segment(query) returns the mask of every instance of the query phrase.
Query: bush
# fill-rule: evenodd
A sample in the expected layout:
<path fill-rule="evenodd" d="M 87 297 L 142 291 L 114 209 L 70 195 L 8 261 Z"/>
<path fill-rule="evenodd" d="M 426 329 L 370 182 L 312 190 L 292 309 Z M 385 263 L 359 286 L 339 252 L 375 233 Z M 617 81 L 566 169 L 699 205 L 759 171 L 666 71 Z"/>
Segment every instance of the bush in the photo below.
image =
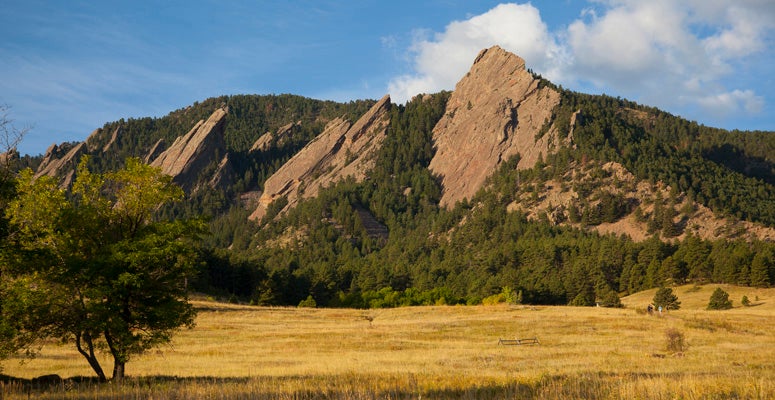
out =
<path fill-rule="evenodd" d="M 729 294 L 720 288 L 716 288 L 711 297 L 707 309 L 710 310 L 724 310 L 732 308 L 732 302 L 729 298 Z"/>
<path fill-rule="evenodd" d="M 496 294 L 489 296 L 485 298 L 481 301 L 483 305 L 493 305 L 505 303 L 508 304 L 521 304 L 522 300 L 522 292 L 520 291 L 516 292 L 509 287 L 503 287 L 501 293 Z"/>
<path fill-rule="evenodd" d="M 306 299 L 301 301 L 298 306 L 299 307 L 314 308 L 318 307 L 315 300 L 310 294 Z"/>
<path fill-rule="evenodd" d="M 742 298 L 741 303 L 743 306 L 747 307 L 751 305 L 751 303 L 747 296 L 745 294 Z"/>
<path fill-rule="evenodd" d="M 678 330 L 674 328 L 669 328 L 665 331 L 666 343 L 666 349 L 668 352 L 677 353 L 685 351 L 688 347 L 685 340 L 683 333 Z"/>

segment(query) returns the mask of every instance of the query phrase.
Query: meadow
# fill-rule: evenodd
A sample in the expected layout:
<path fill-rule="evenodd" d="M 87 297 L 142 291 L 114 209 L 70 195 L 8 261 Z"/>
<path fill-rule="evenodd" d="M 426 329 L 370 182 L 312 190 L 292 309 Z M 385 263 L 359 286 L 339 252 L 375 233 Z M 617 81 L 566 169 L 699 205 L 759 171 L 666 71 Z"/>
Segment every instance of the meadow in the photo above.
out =
<path fill-rule="evenodd" d="M 172 343 L 129 361 L 125 382 L 96 383 L 86 363 L 71 345 L 46 344 L 34 360 L 9 359 L 2 363 L 3 373 L 14 378 L 0 384 L 1 399 L 91 399 L 95 398 L 172 399 L 286 399 L 457 398 L 626 399 L 775 398 L 775 290 L 718 285 L 674 287 L 683 308 L 668 313 L 649 315 L 644 311 L 656 290 L 645 291 L 622 299 L 625 308 L 523 306 L 519 305 L 477 306 L 441 306 L 370 310 L 249 307 L 198 300 L 197 327 L 177 333 Z M 717 286 L 729 292 L 735 308 L 724 311 L 706 311 L 709 297 Z M 540 345 L 500 346 L 499 339 L 527 338 L 538 337 Z M 46 374 L 57 374 L 66 379 L 50 384 L 32 383 L 29 379 Z M 669 349 L 668 332 L 678 332 L 684 343 L 681 349 Z M 740 305 L 743 294 L 751 300 L 751 306 Z"/>

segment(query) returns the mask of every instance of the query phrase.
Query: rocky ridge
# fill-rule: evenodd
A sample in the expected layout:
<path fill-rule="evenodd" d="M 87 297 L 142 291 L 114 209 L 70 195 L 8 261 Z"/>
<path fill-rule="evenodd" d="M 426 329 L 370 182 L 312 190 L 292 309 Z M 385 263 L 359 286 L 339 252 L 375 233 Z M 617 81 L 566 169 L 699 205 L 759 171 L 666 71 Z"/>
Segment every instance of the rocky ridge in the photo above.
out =
<path fill-rule="evenodd" d="M 60 178 L 60 187 L 65 188 L 69 187 L 73 183 L 75 176 L 75 170 L 81 156 L 88 153 L 86 142 L 81 142 L 70 148 L 54 144 L 48 148 L 45 155 L 34 176 L 36 178 L 43 176 L 49 176 L 53 177 L 60 176 L 61 172 L 66 172 Z"/>
<path fill-rule="evenodd" d="M 323 132 L 309 143 L 278 170 L 265 181 L 263 193 L 255 210 L 249 218 L 258 221 L 264 217 L 270 204 L 282 197 L 287 200 L 286 210 L 294 206 L 300 199 L 316 196 L 320 189 L 349 176 L 359 182 L 364 180 L 373 165 L 375 152 L 379 149 L 386 136 L 389 123 L 390 97 L 386 95 L 358 120 L 354 124 L 342 118 L 337 118 L 329 122 Z"/>
<path fill-rule="evenodd" d="M 225 107 L 217 109 L 207 120 L 201 120 L 185 135 L 178 137 L 171 146 L 159 154 L 149 165 L 160 168 L 162 172 L 173 177 L 173 181 L 180 185 L 187 192 L 194 191 L 198 176 L 202 169 L 214 161 L 220 156 L 218 171 L 225 171 L 228 162 L 223 137 L 225 123 L 228 109 Z M 210 182 L 222 182 L 220 178 L 213 176 Z M 151 150 L 151 154 L 157 152 L 159 143 Z"/>

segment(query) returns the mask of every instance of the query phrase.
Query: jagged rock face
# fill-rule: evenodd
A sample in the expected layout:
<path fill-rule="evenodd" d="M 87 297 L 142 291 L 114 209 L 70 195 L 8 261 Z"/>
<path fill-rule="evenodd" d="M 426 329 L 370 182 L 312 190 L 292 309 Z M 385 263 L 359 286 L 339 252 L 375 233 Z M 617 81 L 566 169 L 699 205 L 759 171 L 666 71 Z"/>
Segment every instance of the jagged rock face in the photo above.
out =
<path fill-rule="evenodd" d="M 298 122 L 288 124 L 279 128 L 275 133 L 268 132 L 258 138 L 251 147 L 250 152 L 261 151 L 266 151 L 271 147 L 272 143 L 276 143 L 277 146 L 282 146 L 291 136 L 294 133 L 301 127 L 301 121 L 296 121 Z"/>
<path fill-rule="evenodd" d="M 189 192 L 193 190 L 201 170 L 226 152 L 223 138 L 225 121 L 228 112 L 227 108 L 219 108 L 205 121 L 199 121 L 186 135 L 178 137 L 172 145 L 151 162 L 152 166 L 161 168 L 162 172 L 173 177 L 173 181 L 180 185 L 183 189 Z"/>
<path fill-rule="evenodd" d="M 531 168 L 538 159 L 540 154 L 547 155 L 557 137 L 556 129 L 552 126 L 541 138 L 535 138 L 546 122 L 551 120 L 552 109 L 559 103 L 560 93 L 548 87 L 539 88 L 539 80 L 526 70 L 523 59 L 496 46 L 479 53 L 469 73 L 459 81 L 447 104 L 445 115 L 434 128 L 433 136 L 437 151 L 429 166 L 432 172 L 440 176 L 443 188 L 441 206 L 451 207 L 457 202 L 473 196 L 502 162 L 517 154 L 521 155 L 520 168 Z"/>
<path fill-rule="evenodd" d="M 53 145 L 49 147 L 43 159 L 34 176 L 36 178 L 43 176 L 49 176 L 54 177 L 59 176 L 65 171 L 67 171 L 61 179 L 60 183 L 60 187 L 67 188 L 72 184 L 75 176 L 75 171 L 77 164 L 82 156 L 88 152 L 86 142 L 82 142 L 67 150 L 62 149 L 59 145 Z"/>
<path fill-rule="evenodd" d="M 329 123 L 321 134 L 309 143 L 265 182 L 264 191 L 255 210 L 250 217 L 253 221 L 263 218 L 269 205 L 278 198 L 285 197 L 288 201 L 286 209 L 293 207 L 302 198 L 317 196 L 319 189 L 347 177 L 352 177 L 358 182 L 363 181 L 373 166 L 375 154 L 385 139 L 389 123 L 390 97 L 386 95 L 354 124 L 341 118 L 334 119 Z"/>

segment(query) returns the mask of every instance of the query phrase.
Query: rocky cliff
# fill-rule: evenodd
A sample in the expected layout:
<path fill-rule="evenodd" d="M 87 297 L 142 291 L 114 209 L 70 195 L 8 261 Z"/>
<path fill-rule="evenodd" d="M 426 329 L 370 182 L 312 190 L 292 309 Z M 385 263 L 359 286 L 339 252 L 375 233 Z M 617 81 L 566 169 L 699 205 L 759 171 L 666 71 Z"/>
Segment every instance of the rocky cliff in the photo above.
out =
<path fill-rule="evenodd" d="M 548 87 L 540 87 L 540 81 L 525 69 L 525 62 L 519 57 L 496 46 L 480 52 L 468 74 L 458 82 L 447 104 L 446 112 L 434 129 L 434 140 L 437 150 L 429 166 L 433 173 L 440 176 L 443 188 L 441 205 L 449 207 L 466 198 L 470 199 L 483 185 L 487 177 L 493 173 L 502 162 L 518 154 L 522 157 L 518 167 L 527 168 L 534 166 L 540 154 L 546 155 L 550 151 L 557 135 L 555 129 L 548 125 L 554 107 L 559 103 L 560 93 Z M 543 136 L 537 136 L 543 130 L 547 131 Z"/>
<path fill-rule="evenodd" d="M 173 177 L 173 181 L 180 185 L 187 192 L 193 191 L 198 180 L 200 171 L 215 161 L 219 163 L 218 171 L 226 170 L 227 159 L 223 136 L 225 122 L 228 111 L 226 107 L 217 109 L 207 120 L 201 120 L 185 135 L 178 137 L 171 146 L 161 153 L 149 164 L 161 168 L 162 172 Z M 221 182 L 221 178 L 215 176 L 210 179 L 210 182 Z M 158 152 L 157 145 L 150 153 Z"/>
<path fill-rule="evenodd" d="M 293 207 L 301 198 L 316 196 L 320 189 L 347 177 L 352 177 L 357 181 L 363 181 L 373 165 L 375 153 L 384 141 L 389 123 L 390 97 L 386 95 L 358 120 L 354 124 L 342 118 L 337 118 L 328 123 L 323 132 L 295 155 L 265 182 L 264 191 L 257 207 L 249 218 L 259 221 L 266 213 L 269 204 L 281 197 L 287 200 L 286 209 Z"/>
<path fill-rule="evenodd" d="M 35 174 L 35 178 L 43 176 L 51 176 L 53 177 L 60 176 L 60 187 L 65 188 L 69 187 L 73 183 L 75 176 L 75 170 L 81 156 L 88 153 L 86 142 L 81 142 L 72 147 L 53 145 L 48 148 L 44 157 Z"/>

